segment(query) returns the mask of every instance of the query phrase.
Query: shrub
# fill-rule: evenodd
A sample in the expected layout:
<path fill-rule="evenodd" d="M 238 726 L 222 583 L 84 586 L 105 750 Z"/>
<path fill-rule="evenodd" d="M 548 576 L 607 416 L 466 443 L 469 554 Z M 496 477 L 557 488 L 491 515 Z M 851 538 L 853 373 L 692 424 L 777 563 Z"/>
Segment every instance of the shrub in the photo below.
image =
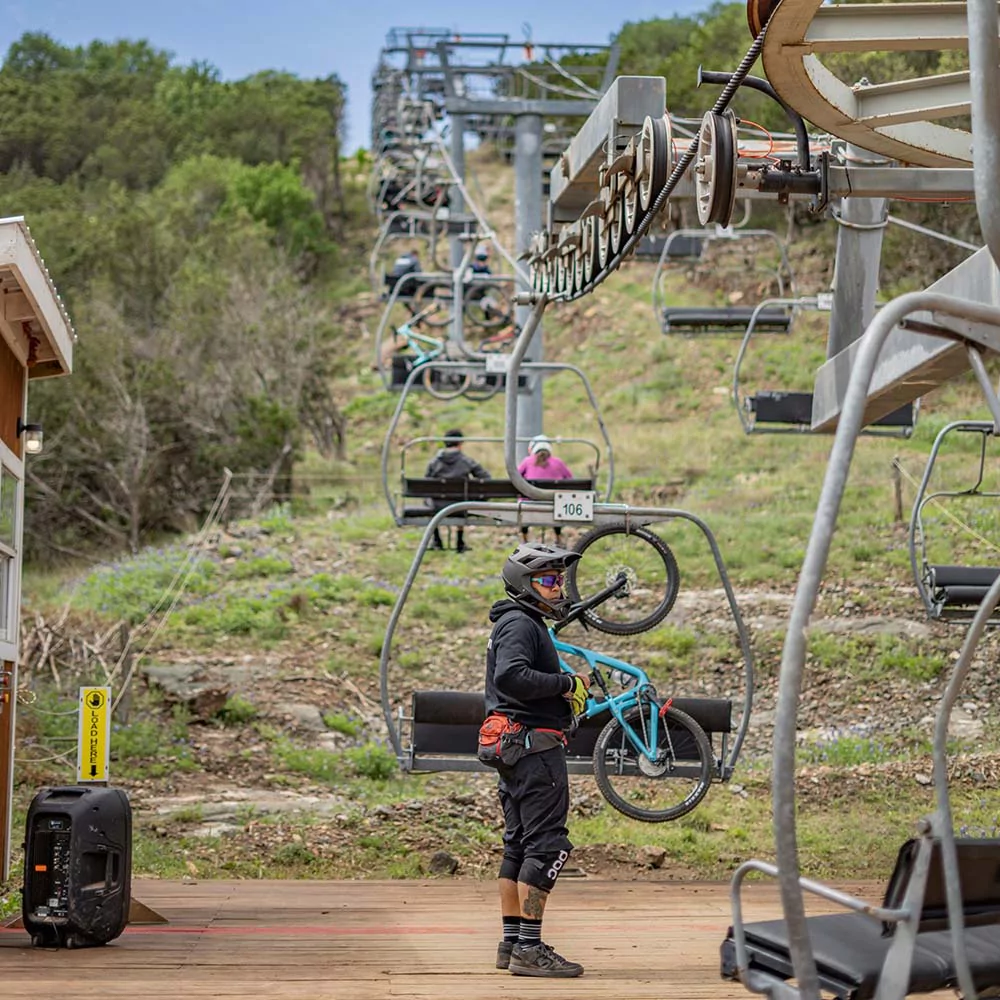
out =
<path fill-rule="evenodd" d="M 394 754 L 378 744 L 367 744 L 366 746 L 355 748 L 345 751 L 344 756 L 351 764 L 358 775 L 374 780 L 385 780 L 391 777 L 396 772 L 398 763 Z"/>
<path fill-rule="evenodd" d="M 362 726 L 360 720 L 353 719 L 342 713 L 327 713 L 323 715 L 323 721 L 327 728 L 334 731 L 351 737 L 355 737 L 360 733 Z"/>
<path fill-rule="evenodd" d="M 231 695 L 216 715 L 224 725 L 240 725 L 251 721 L 257 717 L 258 713 L 256 707 L 247 699 L 239 695 Z"/>

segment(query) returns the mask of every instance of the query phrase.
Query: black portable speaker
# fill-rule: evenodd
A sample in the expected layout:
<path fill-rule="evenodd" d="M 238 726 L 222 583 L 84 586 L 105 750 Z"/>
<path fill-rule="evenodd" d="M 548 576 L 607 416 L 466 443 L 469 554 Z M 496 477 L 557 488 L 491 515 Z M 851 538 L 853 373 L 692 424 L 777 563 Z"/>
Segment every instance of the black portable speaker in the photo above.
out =
<path fill-rule="evenodd" d="M 34 798 L 27 813 L 22 913 L 24 926 L 36 946 L 81 947 L 104 944 L 120 935 L 126 926 L 130 904 L 132 819 L 129 801 L 122 789 L 99 786 L 66 786 L 41 789 Z"/>

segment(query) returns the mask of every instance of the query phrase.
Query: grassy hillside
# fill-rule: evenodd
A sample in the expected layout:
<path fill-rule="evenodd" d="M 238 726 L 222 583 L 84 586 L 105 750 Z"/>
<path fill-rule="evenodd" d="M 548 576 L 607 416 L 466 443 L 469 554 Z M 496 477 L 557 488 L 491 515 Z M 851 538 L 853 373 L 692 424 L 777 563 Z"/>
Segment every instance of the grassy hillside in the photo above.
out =
<path fill-rule="evenodd" d="M 433 852 L 447 849 L 468 873 L 494 874 L 499 825 L 490 776 L 405 776 L 396 769 L 378 704 L 377 669 L 384 629 L 421 532 L 394 528 L 379 490 L 378 455 L 395 398 L 382 391 L 369 367 L 378 306 L 366 290 L 344 300 L 342 322 L 356 330 L 354 371 L 338 384 L 348 418 L 347 461 L 331 464 L 311 455 L 298 470 L 296 500 L 254 518 L 221 521 L 210 530 L 124 560 L 27 575 L 24 584 L 27 670 L 20 712 L 17 801 L 23 810 L 38 785 L 70 777 L 58 755 L 75 729 L 73 694 L 80 680 L 130 677 L 128 712 L 114 729 L 112 779 L 128 789 L 137 813 L 136 871 L 169 876 L 409 876 L 428 873 Z M 737 339 L 662 336 L 651 307 L 652 264 L 632 262 L 586 300 L 545 313 L 545 356 L 578 365 L 591 378 L 614 448 L 616 499 L 684 508 L 705 519 L 716 537 L 751 631 L 759 685 L 753 726 L 734 783 L 714 789 L 695 814 L 658 828 L 625 820 L 605 806 L 590 777 L 574 778 L 572 828 L 579 864 L 591 873 L 629 877 L 724 877 L 744 857 L 770 855 L 768 753 L 782 626 L 812 521 L 831 439 L 811 435 L 744 436 L 729 396 Z M 941 672 L 961 643 L 961 630 L 924 622 L 911 580 L 904 523 L 897 516 L 893 461 L 900 466 L 904 520 L 936 431 L 952 418 L 986 415 L 965 378 L 925 398 L 911 440 L 864 438 L 858 448 L 817 616 L 832 626 L 811 636 L 808 690 L 801 709 L 805 862 L 813 874 L 840 877 L 882 873 L 913 820 L 931 805 L 928 718 L 941 692 Z M 497 571 L 517 536 L 508 530 L 469 530 L 470 553 L 429 555 L 399 626 L 390 672 L 396 706 L 405 706 L 414 688 L 481 685 L 487 607 L 499 594 Z M 677 556 L 683 582 L 678 608 L 662 627 L 629 641 L 575 629 L 574 640 L 642 661 L 662 690 L 742 697 L 738 648 L 708 548 L 695 529 L 672 522 L 658 528 Z M 998 813 L 992 637 L 968 685 L 965 728 L 954 747 L 976 753 L 956 764 L 956 817 L 971 829 L 991 829 Z M 748 387 L 807 388 L 826 347 L 823 316 L 804 316 L 790 336 L 761 337 L 745 370 Z M 502 397 L 485 403 L 420 399 L 409 405 L 393 446 L 458 424 L 468 435 L 503 436 Z M 983 505 L 931 516 L 937 558 L 990 560 L 983 541 L 995 537 L 995 511 Z M 545 429 L 552 436 L 599 438 L 580 382 L 562 373 L 545 384 Z M 682 270 L 669 286 L 676 305 L 753 297 L 755 285 L 714 271 L 703 281 Z M 829 287 L 830 227 L 813 227 L 791 252 L 801 294 Z M 487 213 L 510 241 L 511 171 L 472 156 Z M 966 448 L 943 466 L 951 480 L 974 471 L 975 455 Z M 503 470 L 501 445 L 482 444 L 474 454 L 497 475 Z M 567 446 L 563 456 L 582 469 L 589 452 Z M 665 852 L 663 865 L 650 870 L 646 845 Z M 132 636 L 131 657 L 120 657 L 122 627 Z M 8 909 L 17 904 L 13 884 L 4 895 Z M 421 467 L 431 446 L 407 460 Z"/>

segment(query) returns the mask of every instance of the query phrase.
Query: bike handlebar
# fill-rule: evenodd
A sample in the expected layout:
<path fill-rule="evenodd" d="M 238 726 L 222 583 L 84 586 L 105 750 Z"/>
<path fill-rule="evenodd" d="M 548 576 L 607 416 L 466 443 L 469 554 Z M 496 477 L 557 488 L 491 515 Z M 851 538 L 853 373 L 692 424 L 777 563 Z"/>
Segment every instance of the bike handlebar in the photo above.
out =
<path fill-rule="evenodd" d="M 553 632 L 558 633 L 562 628 L 581 617 L 584 613 L 616 595 L 628 582 L 627 576 L 624 572 L 620 572 L 611 584 L 590 598 L 573 605 L 569 613 L 561 620 L 553 626 Z"/>

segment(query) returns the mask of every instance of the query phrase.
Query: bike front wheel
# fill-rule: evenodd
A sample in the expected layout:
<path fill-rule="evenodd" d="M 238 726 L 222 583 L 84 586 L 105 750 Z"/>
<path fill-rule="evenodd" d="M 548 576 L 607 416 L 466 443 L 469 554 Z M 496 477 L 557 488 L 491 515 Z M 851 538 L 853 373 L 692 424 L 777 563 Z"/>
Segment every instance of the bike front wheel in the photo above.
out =
<path fill-rule="evenodd" d="M 680 581 L 678 565 L 672 551 L 658 535 L 644 527 L 619 524 L 598 527 L 580 538 L 572 548 L 583 557 L 567 569 L 566 593 L 573 602 L 584 600 L 611 584 L 620 573 L 625 573 L 628 582 L 622 593 L 583 614 L 586 623 L 608 634 L 634 635 L 652 628 L 667 616 L 676 601 Z"/>
<path fill-rule="evenodd" d="M 599 790 L 611 806 L 626 816 L 640 821 L 656 823 L 677 819 L 694 809 L 703 799 L 711 784 L 713 768 L 713 752 L 707 735 L 700 725 L 688 714 L 671 706 L 665 710 L 657 728 L 656 760 L 651 761 L 640 751 L 632 737 L 616 719 L 612 719 L 599 734 L 593 752 L 593 769 Z M 659 711 L 655 705 L 647 704 L 627 711 L 623 717 L 639 739 L 649 746 L 650 712 Z"/>

